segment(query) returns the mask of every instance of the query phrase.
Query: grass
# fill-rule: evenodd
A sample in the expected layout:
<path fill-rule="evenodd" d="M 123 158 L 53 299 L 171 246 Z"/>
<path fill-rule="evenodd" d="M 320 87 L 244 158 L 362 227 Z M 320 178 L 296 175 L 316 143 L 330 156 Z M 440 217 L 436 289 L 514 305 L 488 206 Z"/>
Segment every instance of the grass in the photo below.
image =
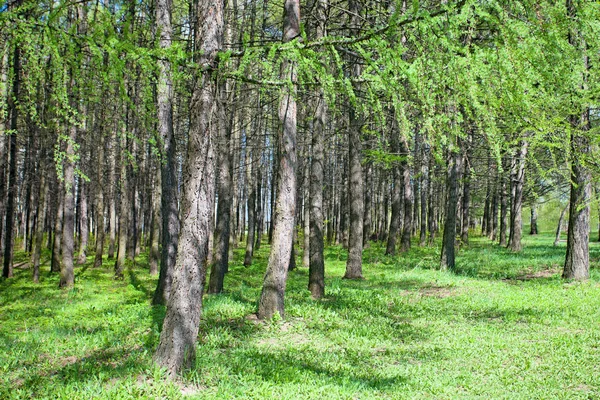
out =
<path fill-rule="evenodd" d="M 339 246 L 326 248 L 327 297 L 319 302 L 311 299 L 306 287 L 309 272 L 301 267 L 290 273 L 287 287 L 285 320 L 261 323 L 252 318 L 260 291 L 269 246 L 262 246 L 252 267 L 242 267 L 242 250 L 238 250 L 225 281 L 225 294 L 205 297 L 195 368 L 176 382 L 169 382 L 151 360 L 158 338 L 165 309 L 149 306 L 156 279 L 149 276 L 144 255 L 128 266 L 124 281 L 113 281 L 110 261 L 97 270 L 91 267 L 92 260 L 76 270 L 76 288 L 71 291 L 58 290 L 58 276 L 50 274 L 44 264 L 40 285 L 31 284 L 31 270 L 17 268 L 14 279 L 0 281 L 0 398 L 269 398 L 295 399 L 300 398 L 413 398 L 600 399 L 600 245 L 591 244 L 592 278 L 586 283 L 564 282 L 560 278 L 565 246 L 552 247 L 552 234 L 524 238 L 524 252 L 515 255 L 480 238 L 473 239 L 471 246 L 459 252 L 457 273 L 437 272 L 438 249 L 413 247 L 409 254 L 393 257 L 383 256 L 383 248 L 373 243 L 364 253 L 364 281 L 342 281 L 346 254 Z"/>

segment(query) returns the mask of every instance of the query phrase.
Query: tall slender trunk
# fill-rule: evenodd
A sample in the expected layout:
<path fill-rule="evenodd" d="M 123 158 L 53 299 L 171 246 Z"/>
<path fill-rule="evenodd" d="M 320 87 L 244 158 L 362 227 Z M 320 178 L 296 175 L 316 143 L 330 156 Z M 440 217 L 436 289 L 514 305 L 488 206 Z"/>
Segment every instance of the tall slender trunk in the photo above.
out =
<path fill-rule="evenodd" d="M 211 268 L 208 293 L 220 293 L 223 289 L 223 283 L 225 274 L 228 268 L 229 256 L 230 224 L 230 217 L 233 193 L 232 176 L 232 155 L 230 147 L 232 136 L 234 110 L 229 111 L 231 116 L 228 120 L 225 114 L 225 107 L 219 107 L 219 118 L 218 163 L 219 167 L 218 174 L 218 193 L 217 218 L 214 243 L 215 243 L 214 258 Z M 227 90 L 223 86 L 221 95 L 223 100 Z"/>
<path fill-rule="evenodd" d="M 311 147 L 312 153 L 310 169 L 309 193 L 310 208 L 309 217 L 310 221 L 309 236 L 309 247 L 310 251 L 309 264 L 309 277 L 308 288 L 313 298 L 318 299 L 324 297 L 325 293 L 324 248 L 324 239 L 323 230 L 324 226 L 323 205 L 324 165 L 324 139 L 327 114 L 327 105 L 325 101 L 323 90 L 319 88 L 313 126 Z M 317 22 L 315 39 L 318 40 L 326 35 L 326 13 L 328 6 L 328 0 L 318 0 L 316 7 Z"/>
<path fill-rule="evenodd" d="M 44 222 L 46 220 L 47 210 L 47 200 L 48 186 L 46 174 L 46 169 L 45 154 L 42 153 L 42 159 L 40 162 L 40 168 L 38 172 L 40 175 L 37 216 L 35 239 L 33 247 L 31 262 L 33 269 L 33 279 L 34 283 L 38 283 L 39 279 L 41 252 L 43 244 Z"/>
<path fill-rule="evenodd" d="M 13 237 L 14 231 L 15 201 L 17 185 L 17 132 L 18 112 L 17 101 L 19 93 L 20 79 L 20 52 L 18 46 L 14 47 L 13 66 L 14 74 L 13 79 L 12 94 L 8 99 L 8 108 L 10 116 L 10 122 L 11 134 L 9 140 L 9 156 L 10 154 L 9 163 L 6 209 L 4 246 L 3 277 L 8 278 L 13 276 Z"/>
<path fill-rule="evenodd" d="M 590 273 L 589 252 L 590 217 L 590 203 L 592 195 L 591 181 L 593 176 L 586 162 L 592 153 L 589 135 L 590 125 L 590 110 L 585 102 L 579 114 L 570 116 L 571 130 L 570 134 L 571 158 L 571 182 L 569 220 L 566 255 L 562 277 L 566 279 L 584 280 L 589 278 Z M 584 72 L 581 77 L 581 89 L 588 90 L 587 81 L 590 67 L 587 53 L 588 49 L 584 37 L 573 22 L 568 38 L 570 45 L 581 53 Z M 567 13 L 570 20 L 575 21 L 578 13 L 577 3 L 572 0 L 566 0 Z"/>
<path fill-rule="evenodd" d="M 507 246 L 507 233 L 506 235 L 507 227 L 508 201 L 508 188 L 507 179 L 508 161 L 508 157 L 504 156 L 502 160 L 502 168 L 503 170 L 499 177 L 500 183 L 500 221 L 499 244 L 501 246 Z"/>
<path fill-rule="evenodd" d="M 348 243 L 348 256 L 344 278 L 349 279 L 362 279 L 362 268 L 364 205 L 364 192 L 361 159 L 362 161 L 362 154 L 361 131 L 363 122 L 361 118 L 357 113 L 353 106 L 350 106 L 349 113 L 349 150 L 348 185 L 350 217 Z M 360 67 L 356 64 L 353 68 L 353 76 L 360 76 Z"/>
<path fill-rule="evenodd" d="M 402 164 L 398 162 L 395 162 L 392 168 L 393 179 L 392 198 L 392 206 L 388 237 L 387 238 L 386 255 L 395 255 L 396 249 L 396 241 L 401 224 L 403 202 L 401 197 L 402 191 L 403 178 Z M 399 134 L 395 128 L 391 135 L 390 142 L 391 150 L 394 155 L 399 156 L 400 152 Z M 393 126 L 396 126 L 395 121 Z"/>
<path fill-rule="evenodd" d="M 87 189 L 87 185 L 82 178 L 80 182 L 80 245 L 78 255 L 77 264 L 85 264 L 86 260 L 87 250 L 89 235 L 88 212 Z"/>
<path fill-rule="evenodd" d="M 161 239 L 161 250 L 159 280 L 152 300 L 153 304 L 165 304 L 170 294 L 173 270 L 175 266 L 178 245 L 179 231 L 179 215 L 177 195 L 177 173 L 176 144 L 173 127 L 173 87 L 171 75 L 171 64 L 168 59 L 158 60 L 159 74 L 157 87 L 158 133 L 161 143 L 161 167 L 160 171 L 161 195 L 161 216 L 162 220 Z M 172 4 L 170 0 L 156 0 L 156 21 L 159 32 L 159 46 L 163 49 L 168 49 L 171 45 L 172 28 L 171 23 L 171 10 Z"/>
<path fill-rule="evenodd" d="M 111 140 L 111 145 L 109 165 L 109 209 L 109 243 L 107 255 L 108 259 L 112 259 L 114 258 L 116 242 L 117 216 L 116 191 L 115 189 L 116 175 L 117 141 L 117 136 L 116 131 L 114 131 Z"/>
<path fill-rule="evenodd" d="M 272 244 L 258 307 L 258 318 L 263 319 L 272 318 L 275 312 L 284 318 L 284 299 L 286 282 L 290 259 L 292 253 L 296 198 L 296 173 L 297 163 L 296 148 L 297 116 L 296 91 L 295 86 L 297 78 L 296 64 L 286 59 L 282 66 L 282 78 L 292 83 L 292 87 L 284 89 L 279 108 L 279 117 L 284 129 L 280 130 L 279 146 L 280 150 L 277 186 L 277 196 Z M 285 0 L 284 7 L 284 19 L 283 42 L 289 42 L 300 34 L 300 7 L 299 0 Z"/>
<path fill-rule="evenodd" d="M 560 237 L 563 225 L 565 213 L 566 213 L 568 206 L 569 208 L 569 203 L 567 203 L 567 204 L 561 211 L 556 231 L 555 235 L 555 239 L 553 245 L 553 246 L 557 247 L 560 241 Z"/>
<path fill-rule="evenodd" d="M 122 134 L 122 141 L 120 165 L 120 179 L 118 187 L 120 192 L 119 223 L 118 224 L 118 241 L 117 256 L 114 267 L 115 278 L 123 280 L 127 250 L 128 235 L 130 226 L 130 213 L 131 209 L 129 201 L 129 194 L 128 186 L 129 182 L 128 171 L 128 164 L 126 152 L 127 147 L 126 130 L 124 127 Z"/>
<path fill-rule="evenodd" d="M 422 157 L 420 179 L 421 183 L 420 198 L 421 207 L 420 205 L 420 231 L 419 246 L 425 246 L 427 235 L 427 223 L 428 205 L 427 199 L 429 191 L 428 170 L 429 166 L 429 162 L 428 158 L 429 154 L 429 147 L 424 140 L 422 150 Z"/>
<path fill-rule="evenodd" d="M 403 182 L 404 214 L 403 228 L 401 242 L 401 252 L 407 252 L 411 246 L 411 239 L 413 223 L 412 224 L 413 214 L 413 200 L 410 173 L 410 168 L 407 158 L 403 158 L 401 162 L 402 167 Z M 408 157 L 409 151 L 408 142 L 404 136 L 401 141 L 401 152 Z"/>
<path fill-rule="evenodd" d="M 462 205 L 461 240 L 462 244 L 468 245 L 469 237 L 470 200 L 471 174 L 471 169 L 470 160 L 472 152 L 472 132 L 470 129 L 468 139 L 462 143 L 466 147 L 463 151 L 464 156 L 463 163 L 464 169 Z M 491 229 L 491 224 L 488 224 L 488 229 Z"/>
<path fill-rule="evenodd" d="M 463 157 L 459 151 L 453 151 L 450 157 L 450 161 L 448 169 L 447 187 L 448 193 L 448 200 L 446 204 L 446 216 L 444 226 L 443 239 L 441 257 L 441 262 L 440 266 L 442 270 L 448 269 L 453 270 L 455 267 L 455 251 L 456 231 L 457 209 L 459 182 L 459 177 L 462 167 Z"/>
<path fill-rule="evenodd" d="M 69 134 L 65 149 L 65 161 L 63 166 L 64 180 L 64 209 L 62 229 L 62 258 L 59 287 L 71 288 L 74 284 L 74 267 L 73 263 L 74 243 L 74 230 L 75 226 L 74 215 L 75 208 L 74 189 L 75 182 L 74 178 L 75 166 L 73 161 L 71 161 L 74 157 L 75 151 L 74 146 L 76 138 L 77 129 L 74 125 L 69 128 Z M 72 83 L 71 87 L 75 86 Z"/>
<path fill-rule="evenodd" d="M 99 135 L 98 154 L 96 165 L 97 170 L 96 181 L 95 205 L 96 211 L 96 222 L 95 253 L 93 266 L 97 268 L 101 266 L 103 261 L 103 257 L 105 237 L 105 226 L 104 219 L 105 205 L 104 201 L 105 185 L 104 175 L 105 157 L 105 148 L 104 130 L 102 130 Z M 102 121 L 105 114 L 101 111 Z"/>
<path fill-rule="evenodd" d="M 535 203 L 531 205 L 530 214 L 530 235 L 537 235 L 538 233 L 537 218 L 537 206 Z"/>
<path fill-rule="evenodd" d="M 186 160 L 183 166 L 181 228 L 171 290 L 167 300 L 167 308 L 159 343 L 154 359 L 159 366 L 166 368 L 170 375 L 176 374 L 183 368 L 193 366 L 200 321 L 209 237 L 212 233 L 215 189 L 215 155 L 216 125 L 212 121 L 220 115 L 215 113 L 215 109 L 218 105 L 215 96 L 217 85 L 213 78 L 211 69 L 215 65 L 218 51 L 222 50 L 224 18 L 224 1 L 199 0 L 196 7 L 198 33 L 195 38 L 199 56 L 198 63 L 200 70 L 193 93 L 190 107 L 192 111 Z"/>
<path fill-rule="evenodd" d="M 521 241 L 522 233 L 522 202 L 524 181 L 525 165 L 528 143 L 523 140 L 519 149 L 515 157 L 513 171 L 513 188 L 511 202 L 511 208 L 510 231 L 508 247 L 510 250 L 516 252 L 521 251 L 522 247 Z"/>

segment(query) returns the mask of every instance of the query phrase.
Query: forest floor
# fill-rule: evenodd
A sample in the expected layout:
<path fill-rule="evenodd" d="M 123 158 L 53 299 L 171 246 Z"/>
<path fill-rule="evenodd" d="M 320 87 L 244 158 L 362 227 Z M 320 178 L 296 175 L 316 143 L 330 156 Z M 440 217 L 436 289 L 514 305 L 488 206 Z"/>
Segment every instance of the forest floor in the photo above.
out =
<path fill-rule="evenodd" d="M 123 281 L 112 280 L 112 263 L 106 260 L 102 268 L 94 269 L 88 264 L 76 269 L 76 287 L 71 291 L 58 290 L 58 275 L 50 275 L 45 263 L 39 285 L 31 283 L 31 269 L 16 268 L 15 278 L 0 281 L 0 398 L 197 398 L 318 399 L 411 398 L 600 399 L 600 244 L 591 245 L 592 277 L 587 283 L 563 282 L 560 277 L 566 243 L 554 248 L 550 234 L 524 237 L 524 252 L 515 255 L 483 238 L 473 238 L 471 246 L 457 253 L 458 272 L 437 272 L 438 248 L 413 248 L 410 253 L 393 257 L 383 256 L 383 248 L 374 243 L 364 252 L 364 281 L 343 280 L 346 252 L 338 247 L 326 248 L 326 298 L 314 302 L 306 288 L 309 271 L 300 267 L 290 273 L 287 287 L 285 320 L 262 323 L 253 318 L 269 250 L 265 244 L 257 254 L 253 266 L 244 268 L 242 249 L 238 250 L 225 281 L 225 294 L 206 297 L 200 331 L 196 367 L 177 382 L 170 382 L 152 363 L 152 354 L 158 340 L 165 308 L 149 306 L 157 277 L 148 276 L 145 255 L 129 265 Z"/>

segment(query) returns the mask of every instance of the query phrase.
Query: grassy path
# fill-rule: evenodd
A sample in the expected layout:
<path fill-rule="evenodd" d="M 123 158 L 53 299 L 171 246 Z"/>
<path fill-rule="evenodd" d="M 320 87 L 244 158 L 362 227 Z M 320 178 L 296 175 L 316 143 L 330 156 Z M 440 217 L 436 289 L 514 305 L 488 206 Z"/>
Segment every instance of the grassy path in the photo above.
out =
<path fill-rule="evenodd" d="M 374 245 L 364 253 L 365 281 L 342 281 L 346 252 L 336 247 L 327 248 L 327 299 L 313 302 L 306 288 L 308 271 L 301 268 L 289 274 L 286 320 L 260 324 L 253 317 L 269 247 L 264 245 L 251 268 L 242 267 L 242 253 L 238 253 L 225 282 L 226 294 L 206 297 L 196 367 L 179 382 L 169 384 L 152 364 L 151 355 L 157 341 L 164 310 L 148 306 L 156 280 L 148 276 L 144 257 L 128 268 L 124 281 L 114 281 L 108 260 L 100 270 L 87 267 L 76 269 L 76 288 L 70 292 L 56 290 L 58 277 L 49 275 L 45 266 L 39 286 L 30 282 L 31 270 L 17 269 L 15 279 L 0 282 L 0 398 L 176 398 L 186 395 L 198 398 L 349 398 L 411 398 L 600 399 L 600 246 L 592 244 L 592 279 L 585 283 L 565 283 L 559 278 L 565 247 L 553 248 L 551 236 L 526 237 L 522 254 L 513 254 L 476 238 L 470 248 L 461 250 L 457 259 L 460 270 L 455 274 L 436 271 L 437 249 L 415 247 L 407 256 L 383 257 L 383 250 Z"/>

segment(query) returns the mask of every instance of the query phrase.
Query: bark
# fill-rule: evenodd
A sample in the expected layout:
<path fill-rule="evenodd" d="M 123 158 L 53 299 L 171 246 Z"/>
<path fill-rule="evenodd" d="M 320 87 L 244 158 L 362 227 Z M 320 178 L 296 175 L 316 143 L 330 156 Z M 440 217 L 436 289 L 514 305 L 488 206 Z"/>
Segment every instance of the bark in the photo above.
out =
<path fill-rule="evenodd" d="M 149 266 L 149 271 L 152 276 L 157 275 L 159 271 L 160 259 L 160 228 L 161 214 L 160 210 L 161 202 L 161 191 L 160 174 L 157 173 L 153 187 L 152 200 L 152 218 L 150 232 L 150 243 Z"/>
<path fill-rule="evenodd" d="M 20 79 L 20 55 L 19 48 L 15 45 L 13 60 L 14 77 L 13 78 L 12 94 L 8 98 L 8 108 L 10 116 L 10 124 L 11 134 L 9 140 L 9 155 L 8 180 L 6 208 L 4 244 L 3 277 L 8 278 L 12 277 L 13 273 L 13 239 L 14 229 L 15 203 L 17 184 L 17 128 L 18 114 L 17 101 L 19 93 Z"/>
<path fill-rule="evenodd" d="M 427 205 L 427 196 L 429 192 L 428 172 L 428 168 L 429 160 L 428 161 L 429 151 L 428 146 L 423 142 L 422 154 L 421 173 L 420 179 L 421 183 L 420 198 L 421 205 L 420 210 L 421 215 L 420 218 L 420 231 L 419 246 L 425 246 L 426 242 L 427 232 L 427 216 L 428 212 Z"/>
<path fill-rule="evenodd" d="M 232 154 L 230 150 L 230 144 L 232 136 L 233 120 L 231 117 L 226 125 L 225 107 L 220 107 L 219 124 L 219 138 L 218 163 L 219 167 L 217 217 L 214 244 L 215 242 L 214 259 L 211 268 L 208 292 L 212 294 L 221 293 L 223 289 L 224 276 L 228 269 L 231 208 L 233 195 L 232 170 L 231 166 L 232 162 Z"/>
<path fill-rule="evenodd" d="M 75 167 L 73 159 L 75 154 L 74 144 L 75 144 L 77 129 L 74 125 L 69 128 L 69 136 L 67 141 L 65 150 L 66 158 L 63 166 L 64 178 L 64 205 L 62 231 L 62 261 L 61 265 L 59 287 L 70 288 L 74 286 L 74 267 L 73 263 L 74 243 L 74 230 L 75 226 L 74 215 L 75 208 L 74 193 L 74 186 L 75 182 L 74 177 Z"/>
<path fill-rule="evenodd" d="M 282 78 L 291 82 L 293 87 L 284 89 L 279 108 L 279 117 L 284 129 L 280 130 L 279 146 L 280 150 L 277 186 L 277 197 L 275 209 L 275 217 L 271 250 L 258 307 L 258 318 L 263 319 L 270 319 L 276 313 L 284 318 L 284 298 L 286 281 L 293 244 L 296 192 L 296 176 L 297 160 L 296 151 L 297 111 L 295 83 L 297 78 L 296 65 L 287 59 L 282 67 Z M 300 7 L 299 0 L 285 0 L 284 7 L 284 20 L 283 41 L 288 42 L 300 35 Z"/>
<path fill-rule="evenodd" d="M 56 196 L 56 215 L 54 221 L 53 237 L 51 261 L 51 272 L 60 272 L 61 268 L 60 254 L 61 253 L 62 230 L 64 210 L 64 200 L 63 182 L 59 181 Z"/>
<path fill-rule="evenodd" d="M 403 181 L 404 212 L 403 231 L 401 241 L 401 252 L 406 252 L 410 250 L 411 244 L 413 210 L 413 200 L 410 173 L 410 168 L 408 164 L 408 159 L 403 159 L 401 162 L 402 167 Z M 401 139 L 401 149 L 402 153 L 408 155 L 409 151 L 408 143 L 405 137 Z"/>
<path fill-rule="evenodd" d="M 179 214 L 177 196 L 177 177 L 176 144 L 173 127 L 173 87 L 171 75 L 171 65 L 168 59 L 158 60 L 159 73 L 157 91 L 158 125 L 157 129 L 161 142 L 161 216 L 162 220 L 161 239 L 161 250 L 159 280 L 152 300 L 153 304 L 166 304 L 171 289 L 173 269 L 175 265 L 178 244 L 179 228 Z M 172 27 L 171 22 L 171 10 L 172 4 L 170 0 L 156 0 L 156 21 L 159 32 L 159 46 L 163 49 L 168 49 L 171 44 Z"/>
<path fill-rule="evenodd" d="M 533 205 L 532 203 L 530 213 L 531 211 L 530 222 L 530 235 L 537 235 L 538 233 L 537 220 L 538 215 L 537 212 L 537 207 L 534 203 Z"/>
<path fill-rule="evenodd" d="M 396 162 L 392 171 L 393 177 L 392 200 L 391 218 L 389 227 L 386 250 L 386 255 L 395 255 L 396 249 L 396 241 L 400 227 L 402 223 L 402 213 L 403 201 L 401 196 L 402 192 L 402 187 L 404 176 L 401 163 Z M 396 155 L 400 154 L 399 134 L 395 129 L 392 133 L 390 143 L 392 153 Z"/>
<path fill-rule="evenodd" d="M 216 86 L 210 69 L 215 66 L 217 53 L 222 49 L 223 34 L 224 2 L 201 0 L 196 5 L 197 24 L 199 31 L 196 37 L 196 46 L 199 51 L 199 65 L 202 71 L 198 77 L 192 97 L 191 106 L 192 112 L 186 160 L 183 167 L 181 228 L 173 277 L 171 292 L 167 300 L 167 308 L 159 343 L 154 359 L 159 366 L 166 368 L 171 376 L 186 368 L 193 366 L 200 319 L 209 239 L 212 231 L 215 189 L 215 163 L 214 146 L 217 135 L 216 124 L 211 122 L 219 115 L 214 113 L 217 103 L 215 96 Z"/>
<path fill-rule="evenodd" d="M 350 108 L 349 156 L 349 175 L 348 184 L 350 216 L 348 247 L 348 256 L 344 278 L 349 279 L 362 279 L 362 266 L 364 207 L 364 198 L 362 168 L 361 161 L 362 155 L 361 132 L 362 123 L 361 118 L 356 115 L 356 111 Z M 355 76 L 360 75 L 355 71 Z"/>
<path fill-rule="evenodd" d="M 88 212 L 87 189 L 87 184 L 81 178 L 80 183 L 80 245 L 77 262 L 79 264 L 85 264 L 86 260 L 87 250 L 89 235 Z"/>
<path fill-rule="evenodd" d="M 40 172 L 39 193 L 36 228 L 35 239 L 33 247 L 31 262 L 33 269 L 33 282 L 38 284 L 39 280 L 41 252 L 43 244 L 44 222 L 46 220 L 47 210 L 47 199 L 48 187 L 45 168 L 45 161 L 43 155 L 40 164 Z"/>
<path fill-rule="evenodd" d="M 592 153 L 589 135 L 590 125 L 590 110 L 585 104 L 580 114 L 570 116 L 571 134 L 570 142 L 571 150 L 571 182 L 569 220 L 566 257 L 562 277 L 566 279 L 583 280 L 588 279 L 590 274 L 589 249 L 590 219 L 590 205 L 592 194 L 592 188 L 591 184 L 592 174 L 586 162 Z M 583 54 L 583 64 L 585 71 L 582 75 L 581 89 L 587 90 L 588 71 L 590 67 L 587 52 L 587 43 L 577 28 L 573 27 L 569 32 L 568 38 L 570 45 Z M 566 0 L 568 18 L 575 21 L 578 17 L 577 12 L 577 3 L 572 0 Z"/>
<path fill-rule="evenodd" d="M 564 217 L 568 207 L 570 207 L 569 206 L 568 202 L 567 204 L 561 211 L 556 231 L 555 238 L 553 245 L 553 246 L 557 247 L 560 241 L 560 237 L 564 220 Z"/>
<path fill-rule="evenodd" d="M 493 168 L 494 174 L 494 178 L 493 193 L 491 202 L 490 207 L 491 207 L 490 211 L 491 217 L 491 227 L 489 237 L 493 242 L 497 239 L 498 229 L 498 184 L 498 174 L 497 167 L 495 164 Z"/>
<path fill-rule="evenodd" d="M 501 246 L 507 246 L 507 237 L 506 233 L 507 229 L 508 199 L 508 186 L 506 177 L 507 173 L 508 165 L 508 160 L 506 156 L 502 160 L 503 171 L 500 177 L 500 221 L 499 244 Z"/>
<path fill-rule="evenodd" d="M 429 158 L 428 179 L 429 188 L 428 186 L 428 195 L 429 199 L 428 206 L 428 226 L 429 236 L 428 240 L 429 246 L 433 244 L 435 240 L 435 236 L 437 232 L 437 228 L 435 193 L 435 184 L 434 180 L 435 172 L 434 157 L 430 150 Z"/>
<path fill-rule="evenodd" d="M 572 124 L 580 129 L 585 132 L 573 132 L 571 136 L 571 154 L 575 156 L 571 161 L 571 184 L 566 257 L 562 277 L 566 279 L 584 280 L 589 278 L 589 243 L 590 221 L 591 181 L 592 176 L 590 170 L 582 161 L 591 153 L 589 139 L 584 135 L 589 128 L 589 111 L 585 110 L 580 120 L 573 117 Z"/>
<path fill-rule="evenodd" d="M 363 246 L 368 248 L 372 229 L 372 187 L 373 165 L 370 161 L 365 168 L 365 189 L 364 200 L 365 208 L 363 226 Z"/>
<path fill-rule="evenodd" d="M 463 164 L 465 169 L 463 183 L 462 209 L 461 236 L 461 243 L 464 245 L 468 245 L 469 239 L 469 225 L 470 205 L 471 169 L 470 160 L 472 152 L 472 132 L 469 132 L 469 139 L 465 142 L 466 148 L 464 151 L 464 157 Z M 488 223 L 488 230 L 492 225 Z M 489 216 L 489 209 L 488 214 Z"/>
<path fill-rule="evenodd" d="M 122 141 L 123 145 L 121 149 L 120 172 L 120 180 L 119 184 L 120 196 L 119 219 L 118 230 L 118 241 L 117 256 L 114 267 L 115 279 L 123 279 L 124 273 L 127 250 L 128 235 L 130 226 L 130 214 L 131 208 L 129 203 L 128 178 L 128 166 L 127 157 L 125 153 L 126 145 L 126 138 L 125 140 L 126 129 L 122 133 Z"/>
<path fill-rule="evenodd" d="M 255 240 L 256 195 L 256 186 L 254 180 L 255 180 L 256 156 L 258 150 L 255 145 L 256 141 L 255 137 L 258 132 L 254 131 L 249 141 L 251 143 L 247 153 L 250 160 L 247 171 L 247 177 L 246 181 L 248 186 L 247 209 L 247 214 L 248 228 L 246 240 L 246 247 L 244 259 L 244 266 L 250 266 L 252 263 Z"/>
<path fill-rule="evenodd" d="M 114 258 L 116 242 L 117 215 L 116 204 L 116 173 L 117 141 L 116 132 L 112 135 L 109 165 L 109 180 L 108 178 L 109 185 L 109 243 L 107 255 L 109 260 Z"/>
<path fill-rule="evenodd" d="M 447 181 L 448 193 L 448 200 L 446 204 L 446 216 L 444 226 L 443 239 L 441 257 L 441 270 L 451 269 L 452 271 L 455 267 L 455 251 L 456 231 L 457 209 L 460 170 L 462 169 L 463 156 L 458 152 L 452 152 Z"/>
<path fill-rule="evenodd" d="M 105 233 L 104 214 L 105 210 L 104 195 L 105 191 L 104 172 L 104 161 L 105 156 L 104 145 L 104 132 L 101 132 L 98 148 L 97 173 L 95 205 L 96 211 L 96 235 L 94 264 L 93 265 L 95 269 L 102 265 L 105 239 Z"/>
<path fill-rule="evenodd" d="M 521 243 L 522 231 L 522 203 L 524 179 L 525 165 L 528 143 L 525 141 L 521 141 L 521 146 L 515 157 L 512 176 L 513 178 L 513 195 L 511 201 L 511 209 L 510 232 L 508 248 L 512 251 L 515 252 L 521 251 L 522 247 Z"/>
<path fill-rule="evenodd" d="M 324 239 L 323 230 L 324 226 L 323 207 L 324 163 L 324 141 L 327 112 L 327 106 L 322 89 L 318 89 L 318 94 L 312 133 L 312 155 L 310 169 L 309 197 L 310 205 L 309 220 L 310 218 L 309 241 L 310 256 L 309 261 L 309 277 L 308 288 L 313 298 L 318 299 L 324 297 L 325 293 L 324 252 Z M 318 0 L 316 6 L 317 22 L 315 39 L 317 40 L 325 36 L 326 16 L 328 5 L 328 0 Z"/>

